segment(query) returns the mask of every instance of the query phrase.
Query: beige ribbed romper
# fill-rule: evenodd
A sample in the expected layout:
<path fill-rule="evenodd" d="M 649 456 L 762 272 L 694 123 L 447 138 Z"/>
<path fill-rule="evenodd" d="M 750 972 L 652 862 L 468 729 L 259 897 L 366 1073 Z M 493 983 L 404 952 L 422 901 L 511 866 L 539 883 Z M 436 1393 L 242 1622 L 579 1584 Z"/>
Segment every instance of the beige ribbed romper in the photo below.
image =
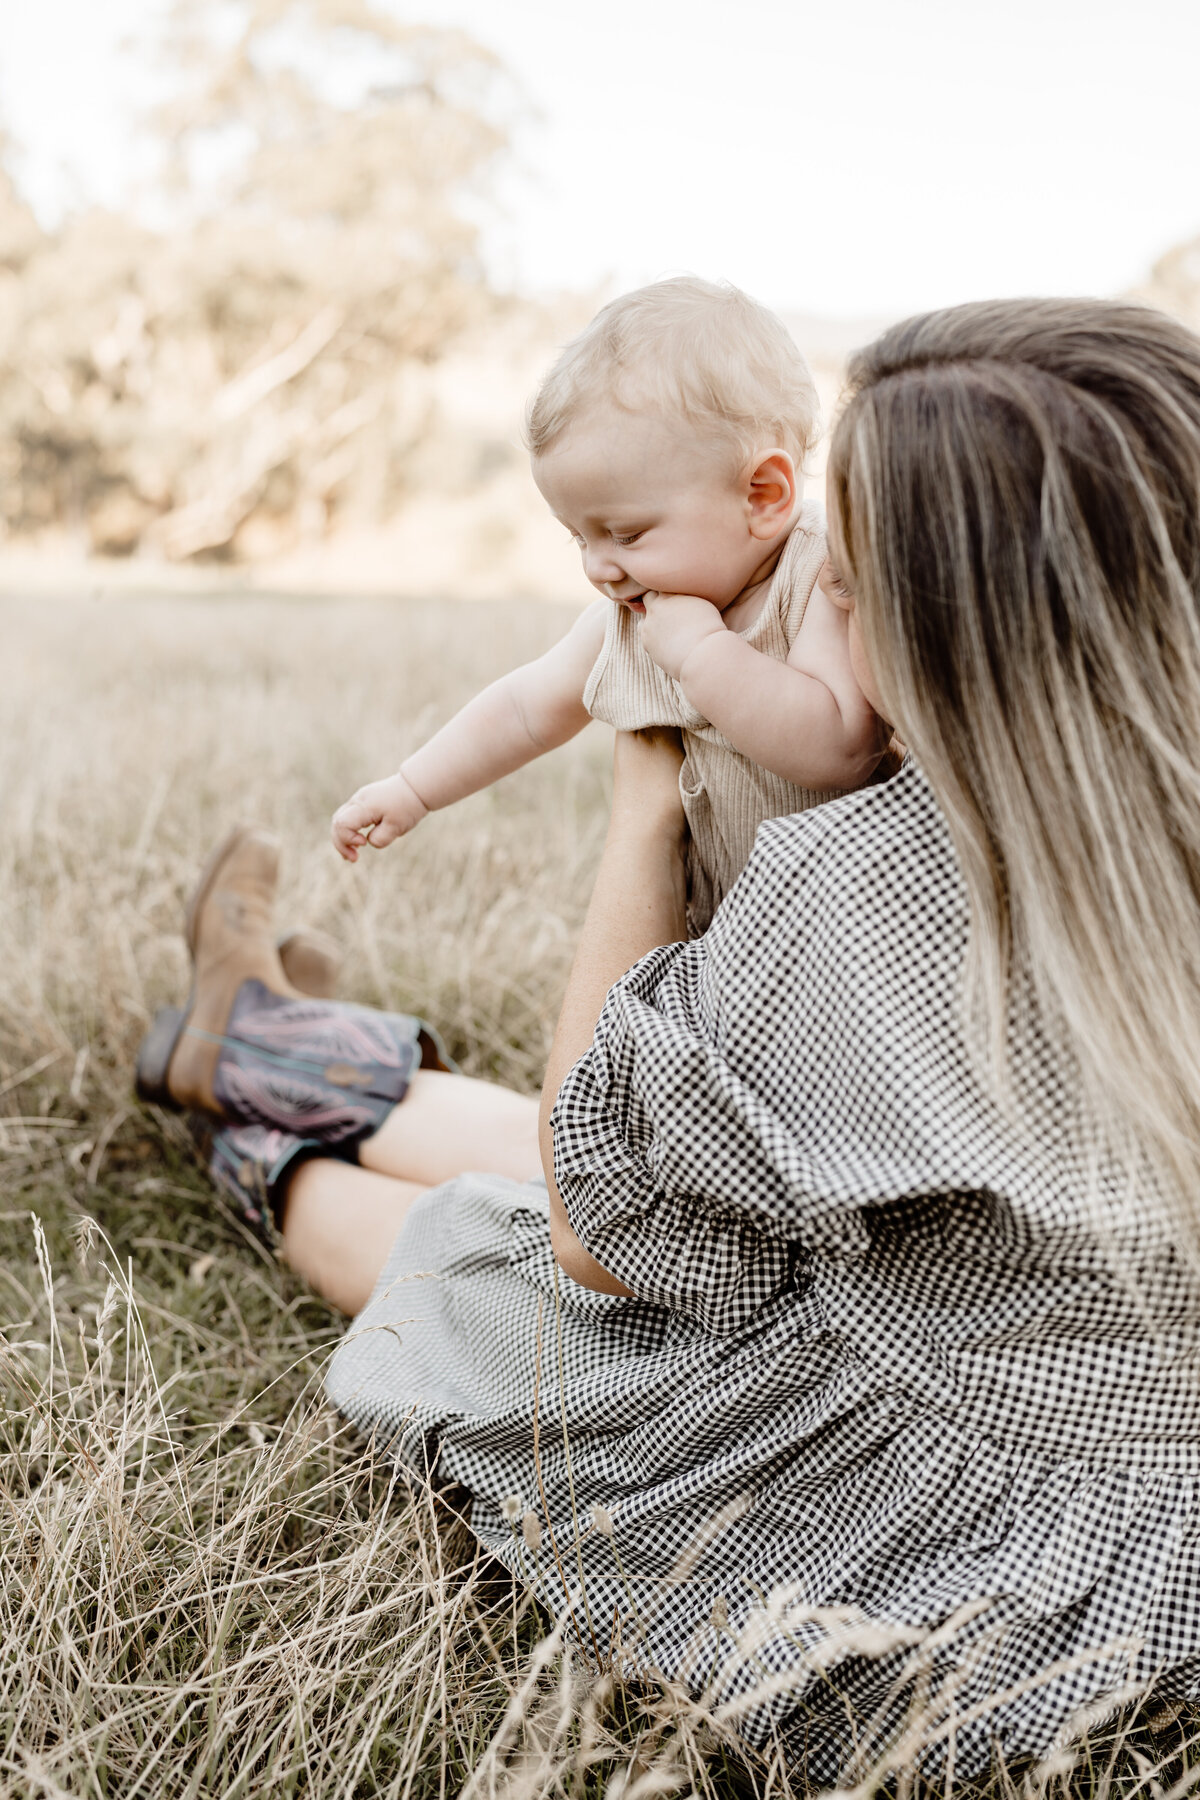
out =
<path fill-rule="evenodd" d="M 679 782 L 689 829 L 688 866 L 688 924 L 692 936 L 700 936 L 748 860 L 759 824 L 765 819 L 803 811 L 834 797 L 834 792 L 805 789 L 751 762 L 688 702 L 677 682 L 660 669 L 641 647 L 639 619 L 624 606 L 612 606 L 604 644 L 584 690 L 584 703 L 592 716 L 623 730 L 667 725 L 681 729 L 685 754 Z M 784 662 L 798 634 L 826 552 L 823 514 L 816 502 L 805 502 L 786 542 L 758 618 L 740 635 L 757 650 Z"/>

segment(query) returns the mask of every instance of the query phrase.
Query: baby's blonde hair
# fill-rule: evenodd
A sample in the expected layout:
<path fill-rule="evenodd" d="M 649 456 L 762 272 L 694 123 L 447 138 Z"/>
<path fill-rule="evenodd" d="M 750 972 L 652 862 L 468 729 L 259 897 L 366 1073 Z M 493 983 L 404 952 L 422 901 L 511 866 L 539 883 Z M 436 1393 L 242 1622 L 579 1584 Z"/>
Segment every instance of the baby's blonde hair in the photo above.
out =
<path fill-rule="evenodd" d="M 781 319 L 736 287 L 686 276 L 656 282 L 612 301 L 568 344 L 541 383 L 526 412 L 526 446 L 535 457 L 549 451 L 576 420 L 599 403 L 609 403 L 631 413 L 679 419 L 724 446 L 739 468 L 762 448 L 787 449 L 801 469 L 819 436 L 819 404 L 809 368 Z"/>

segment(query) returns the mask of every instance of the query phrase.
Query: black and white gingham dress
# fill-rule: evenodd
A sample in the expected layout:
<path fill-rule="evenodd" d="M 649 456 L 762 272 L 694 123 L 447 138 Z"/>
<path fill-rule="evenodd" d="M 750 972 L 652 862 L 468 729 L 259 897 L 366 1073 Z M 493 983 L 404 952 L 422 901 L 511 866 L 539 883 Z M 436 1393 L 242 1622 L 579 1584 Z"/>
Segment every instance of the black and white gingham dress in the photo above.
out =
<path fill-rule="evenodd" d="M 998 1744 L 1008 1756 L 1049 1751 L 1123 1693 L 1153 1681 L 1174 1697 L 1200 1694 L 1200 1296 L 1146 1183 L 1103 1161 L 1104 1208 L 1089 1220 L 1081 1199 L 1097 1141 L 1071 1069 L 1051 1047 L 1027 998 L 1015 1006 L 1013 1103 L 993 1099 L 966 1052 L 954 1001 L 967 930 L 964 895 L 945 825 L 921 772 L 910 763 L 891 783 L 762 827 L 748 868 L 704 939 L 654 951 L 612 989 L 590 1050 L 564 1084 L 556 1114 L 557 1177 L 579 1237 L 639 1298 L 599 1297 L 554 1272 L 544 1188 L 470 1175 L 429 1194 L 409 1217 L 373 1297 L 333 1359 L 332 1398 L 406 1457 L 468 1487 L 479 1537 L 573 1620 L 586 1644 L 689 1683 L 759 1743 L 779 1732 L 819 1776 L 897 1732 L 916 1677 L 931 1767 L 952 1743 L 959 1772 L 981 1767 Z"/>

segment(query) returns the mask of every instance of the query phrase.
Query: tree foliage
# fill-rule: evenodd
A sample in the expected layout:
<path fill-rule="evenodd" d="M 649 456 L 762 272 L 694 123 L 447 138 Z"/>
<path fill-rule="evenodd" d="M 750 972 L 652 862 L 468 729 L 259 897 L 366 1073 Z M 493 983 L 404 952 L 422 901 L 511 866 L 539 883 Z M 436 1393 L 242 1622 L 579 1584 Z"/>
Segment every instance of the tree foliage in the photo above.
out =
<path fill-rule="evenodd" d="M 382 515 L 395 505 L 420 431 L 405 393 L 404 366 L 434 358 L 490 305 L 473 216 L 505 137 L 503 73 L 489 54 L 460 33 L 403 24 L 365 0 L 176 0 L 162 46 L 176 76 L 174 96 L 153 121 L 164 167 L 158 223 L 90 210 L 42 233 L 5 174 L 0 179 L 0 521 L 13 533 L 66 521 L 84 527 L 92 548 L 114 554 L 149 547 L 171 558 L 251 555 L 324 531 L 336 514 Z"/>
<path fill-rule="evenodd" d="M 1196 330 L 1200 330 L 1200 236 L 1180 244 L 1167 252 L 1154 264 L 1148 283 L 1139 292 L 1140 297 L 1180 318 Z"/>

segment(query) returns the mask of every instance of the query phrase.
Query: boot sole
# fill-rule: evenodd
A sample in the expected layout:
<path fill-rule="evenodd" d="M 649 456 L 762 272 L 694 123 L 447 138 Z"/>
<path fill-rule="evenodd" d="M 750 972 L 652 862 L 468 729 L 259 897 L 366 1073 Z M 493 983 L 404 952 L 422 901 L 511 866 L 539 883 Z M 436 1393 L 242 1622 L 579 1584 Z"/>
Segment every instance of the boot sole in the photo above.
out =
<path fill-rule="evenodd" d="M 169 1092 L 167 1078 L 170 1061 L 185 1029 L 190 1008 L 168 1008 L 158 1011 L 139 1048 L 135 1076 L 135 1091 L 142 1100 L 174 1108 L 176 1104 Z"/>

